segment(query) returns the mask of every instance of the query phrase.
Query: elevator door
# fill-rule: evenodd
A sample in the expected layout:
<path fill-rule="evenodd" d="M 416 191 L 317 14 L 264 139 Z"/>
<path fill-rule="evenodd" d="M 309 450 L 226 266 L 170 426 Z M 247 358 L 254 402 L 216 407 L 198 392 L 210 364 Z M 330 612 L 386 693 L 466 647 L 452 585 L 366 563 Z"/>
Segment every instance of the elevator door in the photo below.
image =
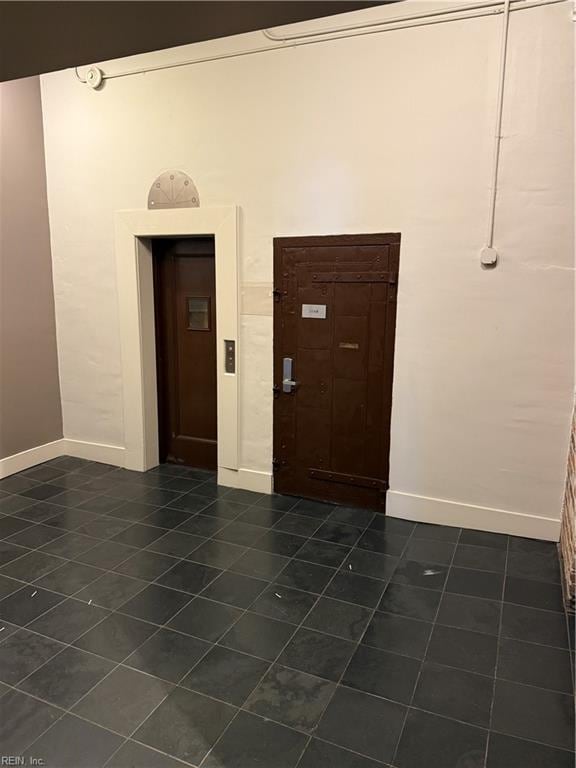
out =
<path fill-rule="evenodd" d="M 154 239 L 153 247 L 155 287 L 158 395 L 160 460 L 184 464 L 194 467 L 217 469 L 216 320 L 215 269 L 214 239 L 210 237 L 175 239 Z"/>

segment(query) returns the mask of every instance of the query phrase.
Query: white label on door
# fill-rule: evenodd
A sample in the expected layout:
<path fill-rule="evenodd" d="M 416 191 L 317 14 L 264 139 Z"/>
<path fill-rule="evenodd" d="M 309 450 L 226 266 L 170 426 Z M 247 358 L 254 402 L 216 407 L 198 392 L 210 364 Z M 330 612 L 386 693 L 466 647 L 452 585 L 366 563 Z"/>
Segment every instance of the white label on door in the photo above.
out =
<path fill-rule="evenodd" d="M 302 318 L 307 318 L 326 319 L 326 304 L 302 304 Z"/>

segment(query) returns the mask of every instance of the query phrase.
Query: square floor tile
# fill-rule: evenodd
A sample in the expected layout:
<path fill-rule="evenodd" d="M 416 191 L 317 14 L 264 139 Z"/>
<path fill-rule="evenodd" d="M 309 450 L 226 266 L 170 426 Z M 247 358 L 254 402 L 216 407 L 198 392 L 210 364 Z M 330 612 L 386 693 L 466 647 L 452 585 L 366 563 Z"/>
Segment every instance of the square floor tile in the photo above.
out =
<path fill-rule="evenodd" d="M 520 641 L 512 639 L 501 639 L 498 658 L 497 677 L 516 682 L 571 694 L 573 690 L 571 675 L 571 664 L 569 651 Z"/>
<path fill-rule="evenodd" d="M 300 628 L 293 637 L 283 651 L 278 659 L 278 663 L 310 674 L 337 682 L 339 681 L 356 647 L 355 643 L 314 630 L 304 628 Z"/>
<path fill-rule="evenodd" d="M 41 484 L 25 490 L 20 491 L 19 495 L 28 499 L 45 500 L 55 497 L 59 497 L 60 501 L 54 502 L 61 504 L 66 500 L 66 489 L 57 485 Z"/>
<path fill-rule="evenodd" d="M 418 561 L 423 561 L 445 565 L 450 565 L 455 552 L 456 544 L 451 542 L 437 541 L 426 539 L 412 538 L 406 545 L 403 556 L 408 559 Z"/>
<path fill-rule="evenodd" d="M 262 615 L 296 624 L 300 624 L 317 600 L 317 596 L 306 592 L 296 590 L 277 584 L 273 584 L 262 593 L 251 606 L 250 610 Z"/>
<path fill-rule="evenodd" d="M 124 503 L 123 500 L 110 496 L 104 495 L 100 495 L 83 502 L 77 506 L 80 509 L 104 515 L 119 507 Z"/>
<path fill-rule="evenodd" d="M 229 568 L 234 572 L 263 579 L 270 581 L 274 580 L 277 576 L 290 561 L 287 557 L 263 551 L 250 549 L 245 553 Z"/>
<path fill-rule="evenodd" d="M 199 515 L 188 516 L 186 520 L 181 523 L 178 527 L 178 531 L 204 537 L 210 537 L 222 530 L 230 523 L 216 518 L 197 514 Z M 166 510 L 160 510 L 160 512 L 171 512 L 174 510 L 168 509 Z"/>
<path fill-rule="evenodd" d="M 443 590 L 448 572 L 448 567 L 441 565 L 427 562 L 415 561 L 402 559 L 392 575 L 391 580 L 394 583 L 430 589 Z"/>
<path fill-rule="evenodd" d="M 402 705 L 364 693 L 339 686 L 320 722 L 316 735 L 321 738 L 366 756 L 387 763 L 391 761 L 404 722 L 406 709 Z"/>
<path fill-rule="evenodd" d="M 344 571 L 340 571 L 335 576 L 329 585 L 325 592 L 326 596 L 371 608 L 376 607 L 385 587 L 385 582 L 380 580 Z"/>
<path fill-rule="evenodd" d="M 298 671 L 286 668 L 276 664 L 270 669 L 246 703 L 245 708 L 254 713 L 296 729 L 310 733 L 315 729 L 335 690 L 335 686 L 332 682 Z"/>
<path fill-rule="evenodd" d="M 140 591 L 146 586 L 146 582 L 134 579 L 115 573 L 107 572 L 95 581 L 94 581 L 79 592 L 75 594 L 75 598 L 107 608 L 112 609 L 116 609 Z"/>
<path fill-rule="evenodd" d="M 91 549 L 77 556 L 75 560 L 104 569 L 109 569 L 113 568 L 129 558 L 134 552 L 133 548 L 125 545 L 109 541 L 105 541 L 98 544 Z"/>
<path fill-rule="evenodd" d="M 305 627 L 319 630 L 349 640 L 359 640 L 362 636 L 372 615 L 372 611 L 361 606 L 343 602 L 329 598 L 321 597 L 304 622 Z"/>
<path fill-rule="evenodd" d="M 0 541 L 0 566 L 4 565 L 18 558 L 23 556 L 29 552 L 29 549 L 14 545 L 6 541 Z"/>
<path fill-rule="evenodd" d="M 363 529 L 369 526 L 378 529 L 377 526 L 371 526 L 372 521 L 377 517 L 390 521 L 392 519 L 378 513 L 373 510 L 356 507 L 351 507 L 337 506 L 329 517 L 330 521 L 352 525 Z M 388 532 L 396 533 L 397 531 L 392 530 Z"/>
<path fill-rule="evenodd" d="M 116 519 L 102 516 L 96 520 L 83 524 L 72 534 L 68 534 L 72 536 L 76 534 L 80 534 L 98 539 L 105 540 L 109 539 L 127 528 L 132 524 L 129 521 Z"/>
<path fill-rule="evenodd" d="M 108 616 L 109 612 L 105 609 L 70 598 L 56 606 L 38 618 L 28 626 L 31 630 L 55 639 L 65 643 L 71 643 L 100 621 Z"/>
<path fill-rule="evenodd" d="M 49 638 L 34 634 L 24 629 L 19 629 L 4 640 L 4 633 L 2 633 L 3 642 L 0 646 L 0 680 L 10 685 L 15 685 L 58 653 L 65 648 L 61 644 Z"/>
<path fill-rule="evenodd" d="M 223 646 L 254 655 L 258 657 L 272 661 L 278 656 L 294 632 L 295 627 L 286 623 L 249 613 L 245 613 L 233 626 L 220 641 Z"/>
<path fill-rule="evenodd" d="M 0 575 L 0 600 L 1 600 L 15 592 L 23 586 L 23 582 L 6 577 Z"/>
<path fill-rule="evenodd" d="M 502 636 L 562 648 L 569 648 L 569 644 L 565 614 L 505 603 L 503 607 L 502 622 Z"/>
<path fill-rule="evenodd" d="M 413 705 L 424 710 L 482 727 L 489 728 L 494 682 L 493 678 L 428 662 L 424 662 L 416 690 Z"/>
<path fill-rule="evenodd" d="M 472 630 L 489 634 L 498 634 L 500 621 L 501 603 L 480 598 L 445 593 L 442 597 L 437 619 L 437 623 L 459 628 Z"/>
<path fill-rule="evenodd" d="M 378 610 L 385 612 L 428 621 L 434 621 L 440 603 L 441 595 L 438 591 L 390 583 L 387 587 L 378 606 Z"/>
<path fill-rule="evenodd" d="M 17 518 L 36 523 L 43 523 L 52 518 L 58 513 L 64 511 L 64 508 L 48 502 L 33 502 L 28 499 L 28 506 L 21 506 L 18 510 L 11 513 Z M 17 498 L 21 500 L 21 497 L 10 497 Z M 0 514 L 3 512 L 0 508 Z"/>
<path fill-rule="evenodd" d="M 243 613 L 236 608 L 206 599 L 197 597 L 175 616 L 168 626 L 172 628 L 185 633 L 208 641 L 215 642 L 223 635 Z"/>
<path fill-rule="evenodd" d="M 319 527 L 314 534 L 314 537 L 330 542 L 347 546 L 354 546 L 362 534 L 363 530 L 362 528 L 350 525 L 330 519 Z"/>
<path fill-rule="evenodd" d="M 114 568 L 115 571 L 124 575 L 151 581 L 159 577 L 178 562 L 175 558 L 146 550 L 137 552 L 120 564 Z"/>
<path fill-rule="evenodd" d="M 185 557 L 195 550 L 207 540 L 203 537 L 200 537 L 185 533 L 181 533 L 177 531 L 171 530 L 150 544 L 147 549 L 154 552 L 172 556 L 176 558 L 181 558 Z"/>
<path fill-rule="evenodd" d="M 382 764 L 331 744 L 312 738 L 304 752 L 302 759 L 298 764 L 298 768 L 382 768 Z"/>
<path fill-rule="evenodd" d="M 490 676 L 494 675 L 497 651 L 497 637 L 489 635 L 455 628 L 436 625 L 433 631 L 427 654 L 427 660 L 469 671 Z"/>
<path fill-rule="evenodd" d="M 322 565 L 335 568 L 339 567 L 350 552 L 350 548 L 336 544 L 314 539 L 310 539 L 299 549 L 296 555 L 297 559 L 311 562 L 318 565 Z"/>
<path fill-rule="evenodd" d="M 504 577 L 500 574 L 464 568 L 453 567 L 450 571 L 446 585 L 446 592 L 452 593 L 461 594 L 495 600 L 501 600 Z"/>
<path fill-rule="evenodd" d="M 462 533 L 459 543 L 462 544 L 493 548 L 506 551 L 508 544 L 508 535 L 466 529 L 462 529 Z"/>
<path fill-rule="evenodd" d="M 570 750 L 574 749 L 574 719 L 573 696 L 497 679 L 496 684 L 492 718 L 492 729 L 504 734 L 532 740 L 558 748 Z"/>
<path fill-rule="evenodd" d="M 152 714 L 134 734 L 135 739 L 180 759 L 198 765 L 206 755 L 235 715 L 237 710 L 229 705 L 214 700 L 192 691 L 177 687 Z"/>
<path fill-rule="evenodd" d="M 224 569 L 231 566 L 246 552 L 246 548 L 241 546 L 220 541 L 212 540 L 203 540 L 188 554 L 187 559 L 217 568 Z"/>
<path fill-rule="evenodd" d="M 287 533 L 275 529 L 265 531 L 252 545 L 254 549 L 282 556 L 290 557 L 296 554 L 306 542 L 306 538 Z"/>
<path fill-rule="evenodd" d="M 20 558 L 15 560 L 2 567 L 2 575 L 30 582 L 35 580 L 63 565 L 65 561 L 63 559 L 37 551 L 33 551 Z"/>
<path fill-rule="evenodd" d="M 62 537 L 63 533 L 49 526 L 39 524 L 32 525 L 10 537 L 9 542 L 14 544 L 32 549 L 39 548 L 58 538 Z"/>
<path fill-rule="evenodd" d="M 157 539 L 165 533 L 165 529 L 140 523 L 135 523 L 113 537 L 112 541 L 135 547 L 145 547 Z"/>
<path fill-rule="evenodd" d="M 106 764 L 106 768 L 182 768 L 182 762 L 170 757 L 150 748 L 129 740 L 124 743 L 124 744 L 112 757 Z"/>
<path fill-rule="evenodd" d="M 553 551 L 549 554 L 539 554 L 531 552 L 510 552 L 508 556 L 507 565 L 507 574 L 514 577 L 523 578 L 544 582 L 561 583 L 558 555 Z"/>
<path fill-rule="evenodd" d="M 78 647 L 120 663 L 156 631 L 158 627 L 130 617 L 117 614 L 113 614 L 91 629 L 74 643 Z"/>
<path fill-rule="evenodd" d="M 507 576 L 506 580 L 504 596 L 505 602 L 551 611 L 564 612 L 561 587 L 556 584 Z"/>
<path fill-rule="evenodd" d="M 92 548 L 99 543 L 97 539 L 74 532 L 63 533 L 61 530 L 53 529 L 58 537 L 41 547 L 43 552 L 57 556 L 72 559 Z"/>
<path fill-rule="evenodd" d="M 161 625 L 167 622 L 192 599 L 189 594 L 153 584 L 148 586 L 121 606 L 121 612 L 146 621 Z"/>
<path fill-rule="evenodd" d="M 318 519 L 305 517 L 300 515 L 296 515 L 289 513 L 283 515 L 282 519 L 275 524 L 273 528 L 305 537 L 311 536 L 321 525 L 322 521 Z"/>
<path fill-rule="evenodd" d="M 328 518 L 335 508 L 335 506 L 327 503 L 314 501 L 307 499 L 300 499 L 297 503 L 291 510 L 292 513 L 319 519 L 324 519 Z"/>
<path fill-rule="evenodd" d="M 259 682 L 269 667 L 268 662 L 219 646 L 214 646 L 193 668 L 180 684 L 185 687 L 237 706 L 241 706 Z"/>
<path fill-rule="evenodd" d="M 196 638 L 174 631 L 162 628 L 135 651 L 123 662 L 126 665 L 168 681 L 178 683 L 196 663 L 211 648 L 210 644 Z"/>
<path fill-rule="evenodd" d="M 40 735 L 62 716 L 62 711 L 54 707 L 15 690 L 11 690 L 2 697 L 2 716 L 0 720 L 0 742 L 4 755 L 20 756 L 28 746 L 34 742 Z M 36 751 L 34 755 L 40 755 Z"/>
<path fill-rule="evenodd" d="M 453 564 L 455 566 L 473 569 L 484 570 L 499 573 L 504 573 L 506 566 L 507 555 L 506 550 L 468 545 L 464 544 L 459 544 L 455 553 Z"/>
<path fill-rule="evenodd" d="M 32 499 L 17 495 L 12 495 L 0 499 L 0 514 L 5 515 L 13 515 L 17 512 L 31 506 L 34 503 Z M 15 517 L 6 518 L 9 522 L 0 519 L 0 539 L 8 536 L 22 529 L 24 526 L 16 526 L 14 522 Z"/>
<path fill-rule="evenodd" d="M 227 498 L 220 498 L 213 501 L 201 511 L 203 515 L 215 517 L 224 521 L 239 519 L 242 513 L 248 509 L 247 505 L 231 502 Z M 247 520 L 241 522 L 251 522 Z"/>
<path fill-rule="evenodd" d="M 145 518 L 149 524 L 148 518 L 155 510 L 155 506 L 138 501 L 125 501 L 122 505 L 108 512 L 107 515 L 114 519 L 118 519 L 135 522 L 143 521 Z"/>
<path fill-rule="evenodd" d="M 0 490 L 1 490 L 10 494 L 17 494 L 24 490 L 38 486 L 38 481 L 32 479 L 28 476 L 20 475 L 9 476 L 0 480 Z"/>
<path fill-rule="evenodd" d="M 297 497 L 281 495 L 281 494 L 268 494 L 260 497 L 256 502 L 255 506 L 270 510 L 274 510 L 280 512 L 287 512 L 294 508 L 301 499 Z"/>
<path fill-rule="evenodd" d="M 238 522 L 231 522 L 214 536 L 216 540 L 224 541 L 235 544 L 245 546 L 250 546 L 262 535 L 262 531 L 260 527 Z"/>
<path fill-rule="evenodd" d="M 223 572 L 219 569 L 214 568 L 204 565 L 187 561 L 180 561 L 158 578 L 157 582 L 162 585 L 187 592 L 191 594 L 198 594 L 218 576 Z"/>
<path fill-rule="evenodd" d="M 134 670 L 118 667 L 85 696 L 73 709 L 74 714 L 78 715 L 128 737 L 172 690 L 173 686 L 166 682 Z"/>
<path fill-rule="evenodd" d="M 239 522 L 260 526 L 264 528 L 272 528 L 284 518 L 284 512 L 257 506 L 254 506 L 243 510 L 237 518 Z"/>
<path fill-rule="evenodd" d="M 497 733 L 491 732 L 489 742 L 487 764 L 487 768 L 573 768 L 574 762 L 574 756 L 571 752 L 546 746 Z"/>
<path fill-rule="evenodd" d="M 233 768 L 238 765 L 247 768 L 295 768 L 307 738 L 304 734 L 295 731 L 246 712 L 240 712 L 229 728 L 210 753 L 203 764 L 203 768 Z"/>
<path fill-rule="evenodd" d="M 362 641 L 364 644 L 418 659 L 423 659 L 433 625 L 429 623 L 396 615 L 377 612 L 370 623 Z"/>
<path fill-rule="evenodd" d="M 140 522 L 144 524 L 172 530 L 178 528 L 183 524 L 187 523 L 193 519 L 194 515 L 185 511 L 168 508 L 153 509 L 149 507 L 152 511 L 144 517 L 140 518 Z"/>
<path fill-rule="evenodd" d="M 103 571 L 94 567 L 72 562 L 66 562 L 65 564 L 53 571 L 37 580 L 35 583 L 43 588 L 68 595 L 72 595 L 102 575 Z"/>
<path fill-rule="evenodd" d="M 373 529 L 367 529 L 361 537 L 358 543 L 358 547 L 374 552 L 391 556 L 401 556 L 405 550 L 408 540 L 406 537 L 380 531 Z"/>
<path fill-rule="evenodd" d="M 99 515 L 82 510 L 55 506 L 55 509 L 60 510 L 52 517 L 45 521 L 45 525 L 51 526 L 62 531 L 74 531 L 78 529 L 82 526 L 88 523 L 99 519 Z"/>
<path fill-rule="evenodd" d="M 552 553 L 557 554 L 557 546 L 556 542 L 531 539 L 513 536 L 508 536 L 510 552 L 521 552 L 548 555 Z"/>
<path fill-rule="evenodd" d="M 405 704 L 409 704 L 411 700 L 421 666 L 421 662 L 408 657 L 375 649 L 361 644 L 357 649 L 342 679 L 342 684 L 352 688 Z"/>
<path fill-rule="evenodd" d="M 269 584 L 265 581 L 230 572 L 224 572 L 204 590 L 203 597 L 208 598 L 240 608 L 248 608 Z"/>
<path fill-rule="evenodd" d="M 63 708 L 69 708 L 75 703 L 114 668 L 114 664 L 107 660 L 69 646 L 55 656 L 25 679 L 19 686 L 22 690 Z"/>
<path fill-rule="evenodd" d="M 286 586 L 318 594 L 324 591 L 326 586 L 336 573 L 333 569 L 326 567 L 298 560 L 292 560 L 285 567 L 276 578 L 276 582 Z"/>
<path fill-rule="evenodd" d="M 24 626 L 46 611 L 53 607 L 66 598 L 62 595 L 46 591 L 35 587 L 25 587 L 5 598 L 0 603 L 0 619 L 7 621 L 20 626 Z"/>
<path fill-rule="evenodd" d="M 412 537 L 434 540 L 437 541 L 456 542 L 459 540 L 461 529 L 449 526 L 438 525 L 423 523 L 417 523 Z"/>
<path fill-rule="evenodd" d="M 25 755 L 28 761 L 33 757 L 41 755 L 45 768 L 102 768 L 110 757 L 122 743 L 123 738 L 107 730 L 68 714 L 63 717 L 34 743 Z"/>
<path fill-rule="evenodd" d="M 409 712 L 394 761 L 398 768 L 430 768 L 435 765 L 444 768 L 483 768 L 487 737 L 487 731 L 470 725 L 412 709 Z"/>

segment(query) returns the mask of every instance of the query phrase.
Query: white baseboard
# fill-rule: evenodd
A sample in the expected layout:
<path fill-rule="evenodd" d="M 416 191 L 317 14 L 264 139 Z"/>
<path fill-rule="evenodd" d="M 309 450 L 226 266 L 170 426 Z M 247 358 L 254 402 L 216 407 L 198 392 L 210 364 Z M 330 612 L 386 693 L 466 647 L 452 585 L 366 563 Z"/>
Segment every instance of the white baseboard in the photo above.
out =
<path fill-rule="evenodd" d="M 227 486 L 264 494 L 272 494 L 272 477 L 271 473 L 245 469 L 234 470 L 223 468 L 218 468 L 218 483 Z"/>
<path fill-rule="evenodd" d="M 98 462 L 110 464 L 120 467 L 124 466 L 124 459 L 125 449 L 121 447 L 86 442 L 63 438 L 4 458 L 0 460 L 0 479 L 25 470 L 47 461 L 63 456 L 72 456 Z"/>
<path fill-rule="evenodd" d="M 63 450 L 63 438 L 55 441 L 37 446 L 28 450 L 0 459 L 0 479 L 22 471 L 65 454 Z"/>
<path fill-rule="evenodd" d="M 125 461 L 125 447 L 95 443 L 64 438 L 61 442 L 63 443 L 63 450 L 62 455 L 72 456 L 102 463 L 106 463 L 120 467 L 124 467 Z"/>
<path fill-rule="evenodd" d="M 387 495 L 387 515 L 412 521 L 438 524 L 513 535 L 522 537 L 558 541 L 560 532 L 560 520 L 506 510 L 479 506 L 396 491 L 389 491 Z"/>

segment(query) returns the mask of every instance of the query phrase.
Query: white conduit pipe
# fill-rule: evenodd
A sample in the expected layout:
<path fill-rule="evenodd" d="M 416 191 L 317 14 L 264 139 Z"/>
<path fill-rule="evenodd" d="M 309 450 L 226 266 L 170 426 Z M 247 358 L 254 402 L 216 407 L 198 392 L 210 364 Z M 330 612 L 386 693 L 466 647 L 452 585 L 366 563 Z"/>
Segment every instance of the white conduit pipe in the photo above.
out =
<path fill-rule="evenodd" d="M 322 36 L 315 38 L 309 33 L 305 35 L 305 39 L 258 47 L 245 50 L 213 55 L 167 64 L 138 68 L 126 71 L 106 73 L 94 67 L 89 68 L 86 72 L 95 71 L 99 74 L 98 83 L 105 80 L 118 78 L 222 60 L 242 57 L 249 55 L 354 37 L 434 24 L 475 18 L 502 13 L 504 0 L 467 6 L 468 11 L 472 8 L 477 9 L 466 14 L 462 11 L 456 13 L 454 9 L 443 9 L 442 13 L 431 17 L 429 12 L 413 16 L 407 21 L 400 23 L 396 20 L 403 17 L 396 17 L 393 25 L 387 26 L 392 20 L 385 22 L 372 22 L 366 29 L 360 28 L 354 31 L 346 32 L 346 28 L 342 28 L 339 33 L 322 32 Z M 511 0 L 511 2 L 521 2 L 521 5 L 510 6 L 510 11 L 518 11 L 567 1 L 569 0 Z M 76 77 L 81 82 L 91 84 L 91 78 L 82 77 L 75 66 Z M 457 6 L 461 9 L 466 6 Z"/>
<path fill-rule="evenodd" d="M 486 242 L 480 253 L 481 263 L 484 268 L 494 268 L 498 261 L 498 252 L 493 246 L 495 221 L 497 190 L 500 153 L 502 135 L 501 135 L 503 112 L 507 49 L 509 26 L 510 0 L 505 0 L 502 24 L 500 59 L 494 142 L 494 152 L 491 185 L 491 194 Z"/>
<path fill-rule="evenodd" d="M 284 42 L 361 29 L 369 27 L 376 27 L 380 28 L 386 25 L 390 25 L 409 21 L 460 13 L 502 6 L 503 0 L 486 0 L 483 2 L 437 9 L 392 17 L 379 21 L 368 21 L 360 23 L 309 32 L 276 35 L 269 29 L 262 30 L 264 35 L 271 40 Z M 527 0 L 511 0 L 517 2 L 525 3 Z M 501 12 L 501 8 L 496 12 Z"/>

